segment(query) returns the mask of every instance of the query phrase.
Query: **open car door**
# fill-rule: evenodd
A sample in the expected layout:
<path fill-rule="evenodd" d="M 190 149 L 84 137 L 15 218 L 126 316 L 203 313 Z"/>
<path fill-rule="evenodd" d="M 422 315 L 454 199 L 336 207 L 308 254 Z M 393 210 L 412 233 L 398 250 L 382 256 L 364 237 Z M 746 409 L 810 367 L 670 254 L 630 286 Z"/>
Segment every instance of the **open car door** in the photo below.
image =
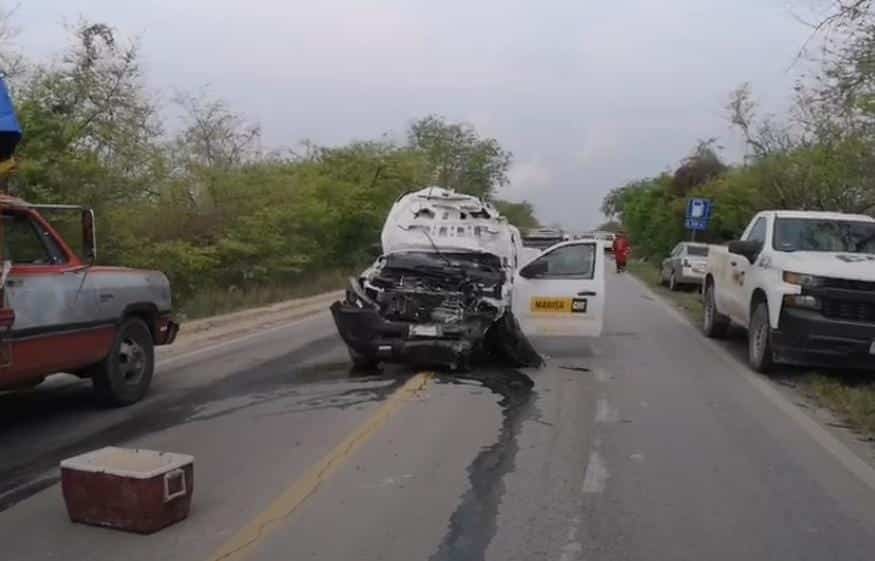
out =
<path fill-rule="evenodd" d="M 528 337 L 553 336 L 599 336 L 603 328 L 605 293 L 604 253 L 601 242 L 594 240 L 575 240 L 558 244 L 546 250 L 516 272 L 512 294 L 512 308 L 523 332 Z"/>

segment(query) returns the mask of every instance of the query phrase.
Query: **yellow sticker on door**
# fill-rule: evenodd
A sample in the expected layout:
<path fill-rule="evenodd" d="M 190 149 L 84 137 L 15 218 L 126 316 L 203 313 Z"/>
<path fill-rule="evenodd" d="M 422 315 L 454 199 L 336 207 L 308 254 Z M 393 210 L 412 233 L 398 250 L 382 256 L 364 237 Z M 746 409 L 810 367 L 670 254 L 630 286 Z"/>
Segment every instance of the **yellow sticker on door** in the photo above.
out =
<path fill-rule="evenodd" d="M 569 313 L 585 313 L 587 309 L 587 299 L 557 298 L 533 297 L 530 303 L 530 311 L 534 313 L 564 314 Z"/>

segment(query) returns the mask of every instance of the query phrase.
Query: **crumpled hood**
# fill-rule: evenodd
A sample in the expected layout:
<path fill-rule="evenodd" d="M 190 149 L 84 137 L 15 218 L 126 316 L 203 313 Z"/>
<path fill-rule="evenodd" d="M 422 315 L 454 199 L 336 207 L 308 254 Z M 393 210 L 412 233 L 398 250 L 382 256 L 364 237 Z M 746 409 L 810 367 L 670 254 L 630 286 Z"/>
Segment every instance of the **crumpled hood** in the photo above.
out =
<path fill-rule="evenodd" d="M 411 251 L 435 252 L 435 247 L 446 252 L 463 251 L 486 252 L 498 256 L 505 265 L 512 264 L 521 245 L 519 233 L 492 205 L 477 198 L 438 187 L 430 187 L 403 196 L 393 205 L 384 224 L 381 237 L 383 254 Z"/>
<path fill-rule="evenodd" d="M 838 253 L 824 252 L 799 252 L 774 253 L 774 261 L 773 265 L 780 269 L 797 273 L 843 279 L 867 281 L 875 281 L 875 255 L 867 254 Z"/>

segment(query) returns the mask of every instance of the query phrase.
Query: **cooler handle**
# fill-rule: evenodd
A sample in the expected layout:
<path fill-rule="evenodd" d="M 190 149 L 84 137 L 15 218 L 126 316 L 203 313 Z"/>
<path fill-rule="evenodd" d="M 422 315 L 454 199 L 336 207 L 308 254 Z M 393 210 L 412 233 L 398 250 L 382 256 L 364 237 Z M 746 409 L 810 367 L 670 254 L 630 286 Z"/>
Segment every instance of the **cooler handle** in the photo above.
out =
<path fill-rule="evenodd" d="M 164 502 L 166 503 L 176 498 L 183 496 L 187 494 L 186 476 L 184 470 L 180 469 L 177 469 L 164 474 Z M 180 479 L 180 489 L 172 493 L 170 491 L 170 481 L 173 479 Z"/>

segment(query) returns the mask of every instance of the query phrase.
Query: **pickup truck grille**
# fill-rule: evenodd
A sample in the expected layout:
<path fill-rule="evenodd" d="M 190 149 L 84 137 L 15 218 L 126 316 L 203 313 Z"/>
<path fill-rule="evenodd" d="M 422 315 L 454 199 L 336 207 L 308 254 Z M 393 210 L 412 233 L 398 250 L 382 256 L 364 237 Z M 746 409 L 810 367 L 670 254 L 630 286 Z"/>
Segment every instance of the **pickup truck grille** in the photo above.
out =
<path fill-rule="evenodd" d="M 875 292 L 875 282 L 833 278 L 826 278 L 824 286 L 826 288 L 831 288 L 847 290 L 854 290 L 868 292 Z"/>
<path fill-rule="evenodd" d="M 875 322 L 875 304 L 866 302 L 849 301 L 830 299 L 823 300 L 823 315 L 827 317 L 846 320 L 870 322 Z"/>

